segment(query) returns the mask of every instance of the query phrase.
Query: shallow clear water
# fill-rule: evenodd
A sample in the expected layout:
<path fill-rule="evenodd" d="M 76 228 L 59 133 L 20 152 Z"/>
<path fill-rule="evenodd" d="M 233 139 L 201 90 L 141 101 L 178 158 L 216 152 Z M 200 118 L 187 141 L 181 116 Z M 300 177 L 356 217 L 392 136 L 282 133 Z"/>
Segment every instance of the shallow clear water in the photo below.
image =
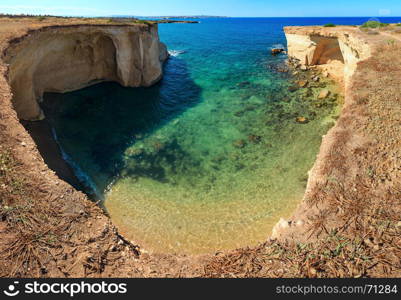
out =
<path fill-rule="evenodd" d="M 111 83 L 104 83 L 82 90 L 65 94 L 47 94 L 45 98 L 58 139 L 64 151 L 75 165 L 77 172 L 104 202 L 104 206 L 123 234 L 150 251 L 176 253 L 201 253 L 254 245 L 266 239 L 279 218 L 289 216 L 302 198 L 307 179 L 307 173 L 313 164 L 321 142 L 321 138 L 334 123 L 339 110 L 335 96 L 318 102 L 317 95 L 324 86 L 334 90 L 330 83 L 311 84 L 309 88 L 291 92 L 287 88 L 293 84 L 291 74 L 275 72 L 275 67 L 285 61 L 285 56 L 270 56 L 269 48 L 286 42 L 281 26 L 326 23 L 333 20 L 299 19 L 208 19 L 199 24 L 160 24 L 160 35 L 173 55 L 165 66 L 165 77 L 159 84 L 151 88 L 130 89 Z M 299 124 L 294 120 L 298 117 L 305 117 L 310 121 L 306 124 Z"/>

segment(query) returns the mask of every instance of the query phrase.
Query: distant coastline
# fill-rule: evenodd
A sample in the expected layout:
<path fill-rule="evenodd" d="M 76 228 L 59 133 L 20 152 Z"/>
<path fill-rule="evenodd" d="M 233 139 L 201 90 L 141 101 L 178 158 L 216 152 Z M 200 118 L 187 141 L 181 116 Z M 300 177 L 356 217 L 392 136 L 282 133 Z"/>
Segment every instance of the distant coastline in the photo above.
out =
<path fill-rule="evenodd" d="M 145 18 L 149 19 L 153 18 L 162 19 L 187 19 L 214 18 L 230 18 L 227 16 L 214 16 L 204 15 L 186 16 L 142 16 L 124 15 L 114 15 L 110 17 L 117 17 L 136 18 Z"/>
<path fill-rule="evenodd" d="M 184 20 L 179 20 L 165 19 L 161 19 L 157 20 L 152 19 L 151 21 L 161 24 L 178 23 L 184 23 L 195 24 L 200 23 L 200 21 Z"/>

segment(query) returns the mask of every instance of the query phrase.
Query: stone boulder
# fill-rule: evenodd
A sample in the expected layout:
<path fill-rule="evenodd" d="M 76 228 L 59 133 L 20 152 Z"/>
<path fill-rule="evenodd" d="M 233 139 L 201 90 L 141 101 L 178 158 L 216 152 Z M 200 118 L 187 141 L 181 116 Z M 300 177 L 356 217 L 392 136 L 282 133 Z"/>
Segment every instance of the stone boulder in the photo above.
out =
<path fill-rule="evenodd" d="M 298 84 L 301 88 L 305 88 L 308 84 L 308 81 L 306 80 L 300 80 L 297 82 Z"/>
<path fill-rule="evenodd" d="M 318 99 L 323 99 L 327 98 L 330 94 L 330 91 L 326 89 L 325 89 L 321 91 L 318 96 Z"/>
<path fill-rule="evenodd" d="M 285 49 L 281 48 L 274 48 L 272 49 L 271 50 L 271 54 L 273 55 L 277 55 L 281 53 L 285 52 Z"/>

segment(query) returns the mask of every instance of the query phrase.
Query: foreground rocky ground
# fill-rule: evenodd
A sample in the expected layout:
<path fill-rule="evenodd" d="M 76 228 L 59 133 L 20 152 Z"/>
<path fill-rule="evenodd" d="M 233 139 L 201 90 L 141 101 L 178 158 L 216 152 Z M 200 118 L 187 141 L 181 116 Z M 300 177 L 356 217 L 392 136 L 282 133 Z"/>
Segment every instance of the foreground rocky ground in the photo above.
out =
<path fill-rule="evenodd" d="M 0 64 L 0 195 L 0 277 L 231 277 L 401 277 L 401 102 L 401 46 L 396 37 L 381 34 L 382 39 L 371 58 L 359 64 L 341 116 L 331 133 L 332 139 L 321 148 L 326 148 L 322 166 L 326 176 L 307 195 L 303 204 L 305 223 L 304 230 L 295 236 L 282 236 L 276 240 L 270 240 L 258 247 L 198 257 L 148 254 L 124 239 L 99 207 L 88 200 L 86 196 L 59 179 L 44 163 L 31 138 L 20 123 L 11 105 L 11 93 L 5 77 L 6 65 Z M 19 33 L 19 27 L 8 22 L 12 31 L 1 31 L 1 51 L 7 46 L 5 39 Z"/>

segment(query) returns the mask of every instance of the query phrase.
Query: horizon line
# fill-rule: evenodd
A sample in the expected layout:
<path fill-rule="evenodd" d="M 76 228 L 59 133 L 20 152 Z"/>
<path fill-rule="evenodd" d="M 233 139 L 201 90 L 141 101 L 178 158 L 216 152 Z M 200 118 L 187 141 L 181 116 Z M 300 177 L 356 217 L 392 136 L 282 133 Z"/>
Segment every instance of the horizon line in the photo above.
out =
<path fill-rule="evenodd" d="M 61 17 L 80 17 L 91 18 L 124 17 L 128 18 L 130 17 L 134 18 L 135 17 L 139 18 L 143 17 L 150 18 L 185 18 L 189 17 L 194 18 L 199 17 L 199 19 L 203 17 L 212 18 L 401 18 L 401 14 L 400 16 L 229 16 L 207 15 L 152 15 L 146 15 L 148 16 L 142 15 L 131 15 L 129 14 L 125 15 L 121 14 L 103 15 L 94 16 L 92 15 L 66 15 L 40 14 L 20 13 L 16 14 L 10 13 L 1 13 L 0 11 L 0 15 L 21 16 L 38 16 Z"/>

